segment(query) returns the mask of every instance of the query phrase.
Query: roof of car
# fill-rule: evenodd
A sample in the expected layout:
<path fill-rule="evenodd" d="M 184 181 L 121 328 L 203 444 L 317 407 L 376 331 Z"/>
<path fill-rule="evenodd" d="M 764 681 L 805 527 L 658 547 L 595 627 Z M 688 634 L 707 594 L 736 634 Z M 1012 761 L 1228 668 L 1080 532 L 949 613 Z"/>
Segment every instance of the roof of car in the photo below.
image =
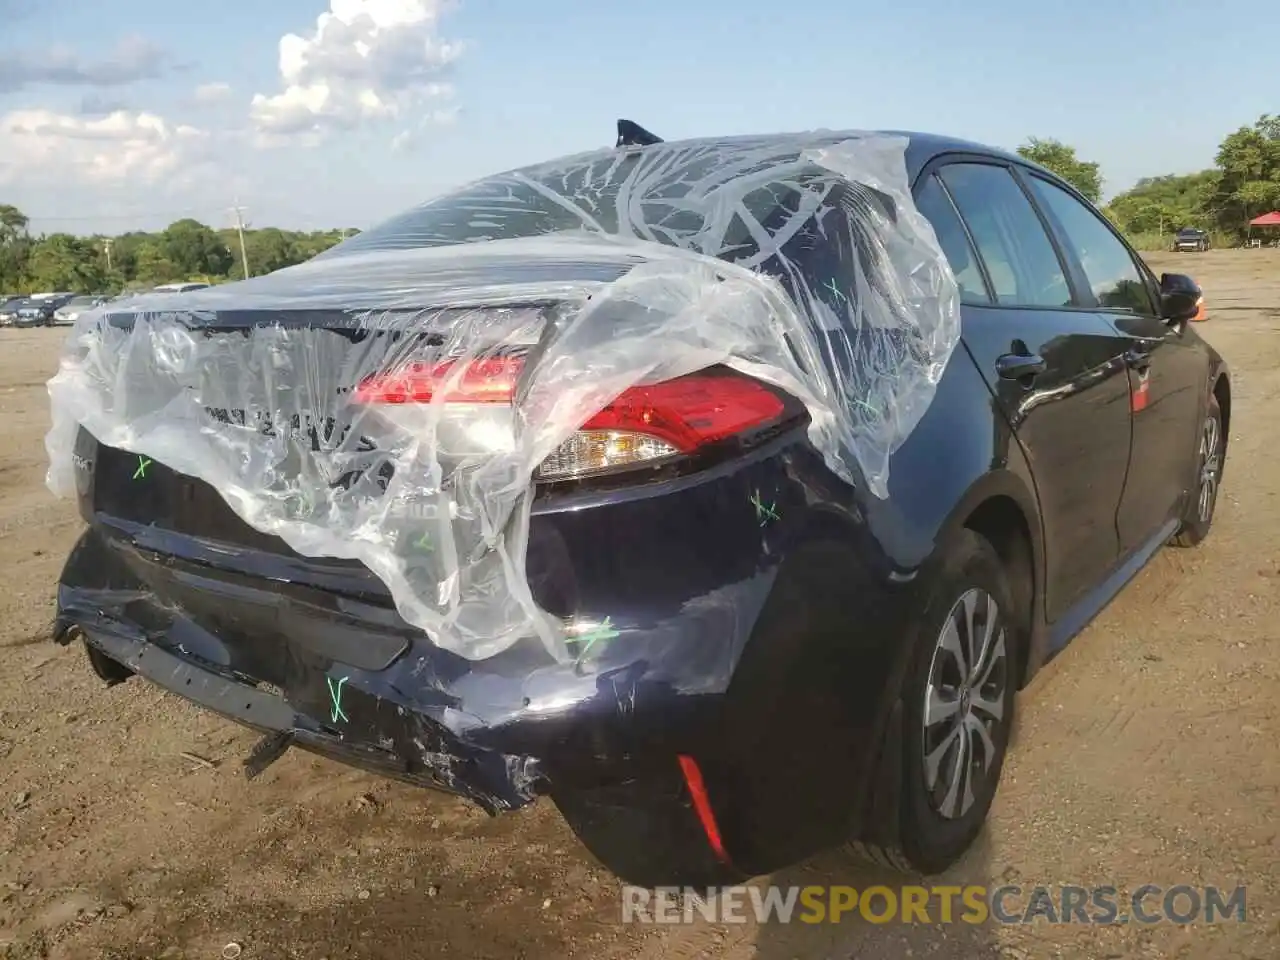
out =
<path fill-rule="evenodd" d="M 930 160 L 942 154 L 951 153 L 967 153 L 984 155 L 1042 170 L 1040 166 L 1007 150 L 952 136 L 917 131 L 897 130 L 865 130 L 833 128 L 798 132 L 780 132 L 773 134 L 711 136 L 688 138 L 683 141 L 665 141 L 669 144 L 683 142 L 723 143 L 727 146 L 738 140 L 750 140 L 758 143 L 776 138 L 780 147 L 793 145 L 797 140 L 810 139 L 816 142 L 834 142 L 845 136 L 852 137 L 874 134 L 907 138 L 908 142 L 905 159 L 909 178 L 913 180 Z M 571 157 L 562 157 L 545 162 L 551 167 Z M 615 149 L 645 149 L 642 145 Z M 531 166 L 542 167 L 543 162 Z"/>
<path fill-rule="evenodd" d="M 911 166 L 911 155 L 920 158 L 919 167 L 935 156 L 947 153 L 974 153 L 987 155 L 1036 167 L 1035 163 L 1010 151 L 973 141 L 952 136 L 914 131 L 883 130 L 877 132 L 884 135 L 905 137 L 909 140 L 908 155 L 908 165 Z M 918 172 L 918 167 L 910 172 Z"/>

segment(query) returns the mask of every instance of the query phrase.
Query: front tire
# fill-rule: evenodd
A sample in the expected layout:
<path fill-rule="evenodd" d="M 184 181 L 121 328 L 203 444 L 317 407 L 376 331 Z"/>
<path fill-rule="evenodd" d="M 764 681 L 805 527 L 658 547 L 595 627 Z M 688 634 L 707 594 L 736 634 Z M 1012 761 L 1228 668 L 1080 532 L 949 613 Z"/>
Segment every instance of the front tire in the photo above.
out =
<path fill-rule="evenodd" d="M 1177 546 L 1187 548 L 1198 546 L 1208 536 L 1212 526 L 1225 461 L 1226 443 L 1220 406 L 1216 396 L 1211 395 L 1200 432 L 1197 453 L 1197 485 L 1189 500 L 1179 529 L 1172 542 Z"/>
<path fill-rule="evenodd" d="M 967 851 L 982 829 L 999 782 L 1013 724 L 1018 665 L 1018 613 L 1000 556 L 990 542 L 973 531 L 963 530 L 949 538 L 942 550 L 942 562 L 928 589 L 914 635 L 912 660 L 902 690 L 903 717 L 902 772 L 897 843 L 890 847 L 855 844 L 856 849 L 882 864 L 929 875 L 945 871 Z"/>

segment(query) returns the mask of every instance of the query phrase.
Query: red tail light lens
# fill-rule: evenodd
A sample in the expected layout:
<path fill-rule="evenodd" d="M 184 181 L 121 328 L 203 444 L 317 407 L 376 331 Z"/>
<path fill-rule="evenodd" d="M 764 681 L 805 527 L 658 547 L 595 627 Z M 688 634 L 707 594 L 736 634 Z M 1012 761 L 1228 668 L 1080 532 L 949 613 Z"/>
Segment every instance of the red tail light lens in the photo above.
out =
<path fill-rule="evenodd" d="M 542 463 L 537 474 L 541 480 L 571 479 L 690 454 L 709 444 L 777 423 L 788 411 L 783 398 L 762 383 L 734 372 L 717 370 L 696 373 L 660 383 L 630 388 L 591 418 Z M 432 364 L 414 363 L 362 382 L 355 392 L 355 401 L 367 404 L 429 403 L 439 394 L 447 404 L 510 404 L 523 366 L 522 356 L 490 357 L 463 363 L 454 361 Z"/>
<path fill-rule="evenodd" d="M 705 445 L 766 424 L 780 417 L 785 409 L 782 400 L 764 385 L 740 375 L 698 373 L 652 385 L 632 387 L 584 424 L 583 431 L 619 431 L 640 433 L 663 440 L 683 453 L 690 453 Z"/>
<path fill-rule="evenodd" d="M 360 384 L 355 391 L 355 401 L 365 404 L 429 404 L 438 393 L 443 392 L 442 402 L 464 404 L 487 403 L 511 403 L 516 383 L 523 368 L 523 358 L 519 356 L 497 356 L 464 362 L 414 363 L 407 364 L 390 373 L 369 378 Z"/>

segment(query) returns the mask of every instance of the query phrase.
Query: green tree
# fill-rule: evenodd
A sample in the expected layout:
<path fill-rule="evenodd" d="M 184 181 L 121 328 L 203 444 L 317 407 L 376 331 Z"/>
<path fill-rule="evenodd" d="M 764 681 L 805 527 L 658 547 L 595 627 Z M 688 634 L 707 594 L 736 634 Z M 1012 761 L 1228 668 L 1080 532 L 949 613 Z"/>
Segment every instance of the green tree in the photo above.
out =
<path fill-rule="evenodd" d="M 298 249 L 293 237 L 281 230 L 274 228 L 267 228 L 253 231 L 246 235 L 246 252 L 251 271 L 256 275 L 268 273 L 302 262 L 305 258 Z"/>
<path fill-rule="evenodd" d="M 340 230 L 320 231 L 298 235 L 295 240 L 296 246 L 302 254 L 302 260 L 309 259 L 339 243 L 344 239 L 355 235 L 360 232 L 352 227 Z"/>
<path fill-rule="evenodd" d="M 26 268 L 28 286 L 37 290 L 89 293 L 104 290 L 107 284 L 105 266 L 91 241 L 64 233 L 54 233 L 40 238 L 32 244 Z"/>
<path fill-rule="evenodd" d="M 152 235 L 141 232 L 130 232 L 113 238 L 112 247 L 112 265 L 122 276 L 126 284 L 137 284 L 137 264 L 138 252 L 143 245 L 149 242 L 153 242 Z"/>
<path fill-rule="evenodd" d="M 0 294 L 19 292 L 24 289 L 30 246 L 28 231 L 29 220 L 16 206 L 0 203 Z"/>
<path fill-rule="evenodd" d="M 158 284 L 199 278 L 213 282 L 242 279 L 239 237 L 234 229 L 216 231 L 194 219 L 178 220 L 160 233 L 134 231 L 111 237 L 97 235 L 81 238 L 62 233 L 41 237 L 30 236 L 28 218 L 15 206 L 0 203 L 0 293 L 20 293 L 53 288 L 91 292 L 116 292 L 122 289 L 144 289 Z M 259 275 L 303 262 L 358 231 L 352 229 L 303 232 L 268 228 L 245 231 L 245 243 L 252 274 Z M 105 254 L 110 243 L 110 267 Z"/>
<path fill-rule="evenodd" d="M 139 244 L 134 252 L 134 268 L 133 279 L 146 286 L 153 286 L 185 279 L 189 272 L 183 270 L 168 258 L 166 245 L 162 234 L 159 238 L 148 237 Z"/>
<path fill-rule="evenodd" d="M 182 274 L 187 276 L 202 275 L 226 276 L 233 263 L 232 255 L 227 246 L 211 228 L 193 219 L 188 218 L 171 223 L 160 236 L 160 251 L 163 257 Z"/>
<path fill-rule="evenodd" d="M 29 223 L 28 218 L 15 206 L 7 204 L 0 204 L 0 244 L 8 244 L 26 236 Z"/>
<path fill-rule="evenodd" d="M 1075 149 L 1055 139 L 1043 139 L 1032 137 L 1016 149 L 1019 155 L 1052 171 L 1076 187 L 1086 198 L 1095 203 L 1100 199 L 1103 183 L 1098 163 L 1080 160 L 1077 156 Z"/>
<path fill-rule="evenodd" d="M 1213 199 L 1215 219 L 1220 228 L 1239 234 L 1247 231 L 1249 219 L 1280 207 L 1280 117 L 1264 115 L 1251 127 L 1242 127 L 1224 138 L 1215 157 L 1221 175 Z"/>
<path fill-rule="evenodd" d="M 1217 187 L 1219 172 L 1211 169 L 1188 175 L 1168 175 L 1144 178 L 1131 188 L 1112 199 L 1105 211 L 1126 232 L 1132 234 L 1161 232 L 1166 233 L 1184 227 L 1210 228 L 1214 222 L 1212 199 Z"/>

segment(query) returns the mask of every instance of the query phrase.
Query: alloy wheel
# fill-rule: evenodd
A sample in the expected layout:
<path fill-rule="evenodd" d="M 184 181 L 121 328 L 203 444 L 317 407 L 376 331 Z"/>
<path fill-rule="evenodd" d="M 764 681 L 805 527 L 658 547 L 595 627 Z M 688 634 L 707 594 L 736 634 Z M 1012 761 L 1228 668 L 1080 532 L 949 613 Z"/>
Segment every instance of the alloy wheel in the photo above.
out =
<path fill-rule="evenodd" d="M 1198 518 L 1201 523 L 1207 523 L 1211 518 L 1216 501 L 1221 465 L 1221 433 L 1219 419 L 1211 414 L 1206 419 L 1202 428 L 1199 451 L 1201 468 L 1200 472 L 1198 496 Z"/>
<path fill-rule="evenodd" d="M 923 759 L 925 784 L 931 807 L 947 820 L 964 816 L 972 807 L 993 771 L 997 754 L 996 737 L 1005 718 L 1005 697 L 1011 677 L 1005 623 L 995 599 L 982 589 L 971 588 L 952 607 L 937 638 L 926 685 L 923 715 Z"/>

